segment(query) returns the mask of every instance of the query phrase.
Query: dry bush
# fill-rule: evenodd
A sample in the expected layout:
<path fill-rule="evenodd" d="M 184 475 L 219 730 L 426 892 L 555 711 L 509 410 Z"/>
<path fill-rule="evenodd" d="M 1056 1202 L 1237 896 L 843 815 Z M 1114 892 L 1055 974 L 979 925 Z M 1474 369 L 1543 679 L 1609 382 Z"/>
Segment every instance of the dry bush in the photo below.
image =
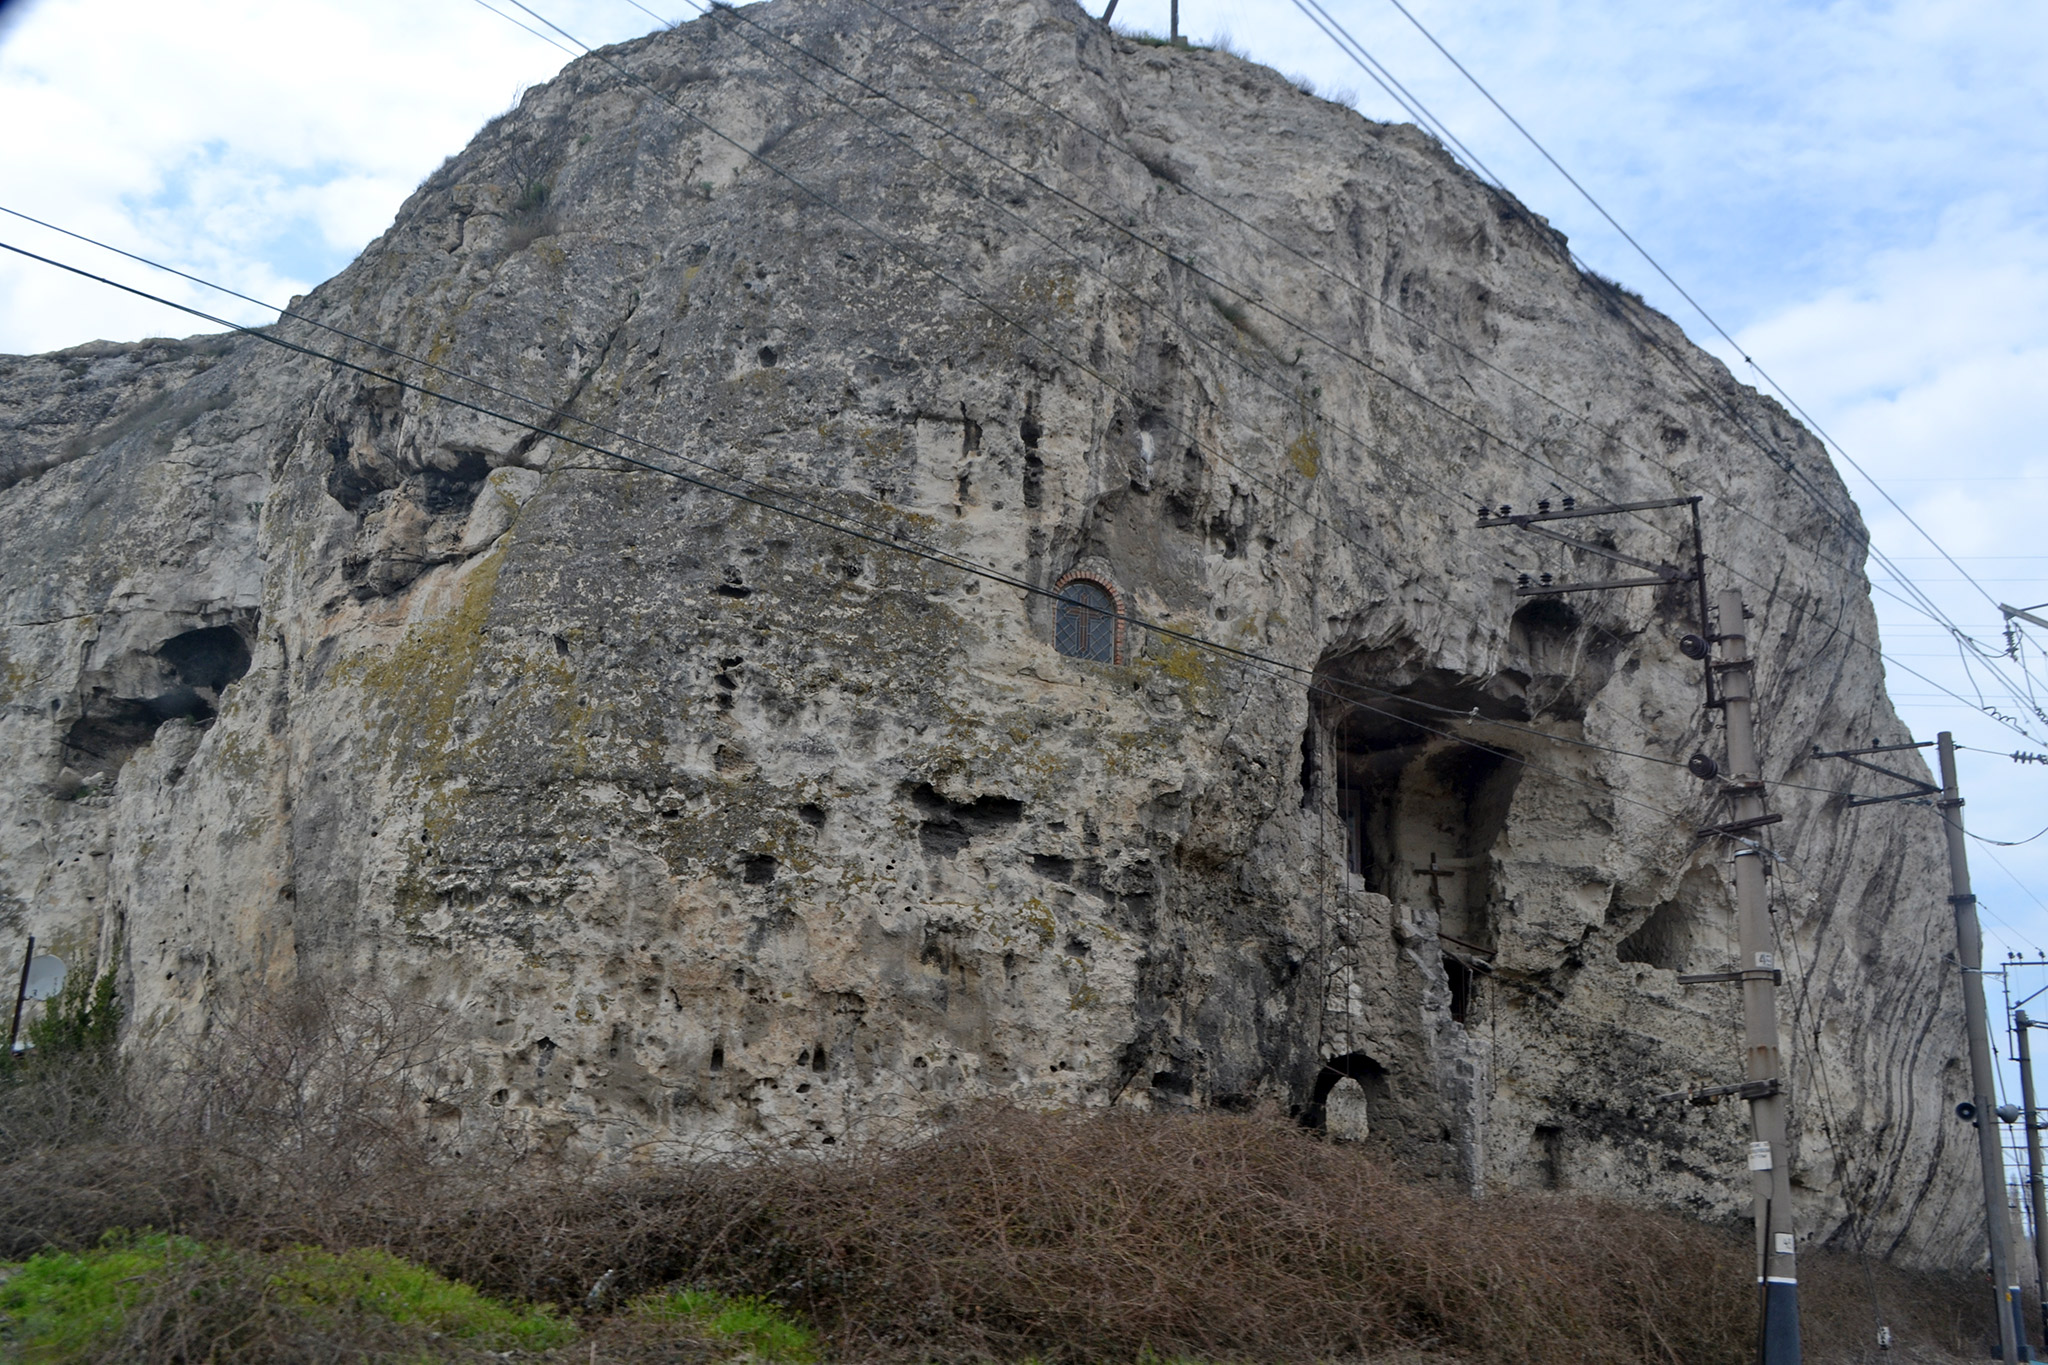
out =
<path fill-rule="evenodd" d="M 522 1147 L 515 1132 L 454 1157 L 430 1141 L 419 1084 L 440 1049 L 439 1015 L 391 1001 L 344 995 L 255 1012 L 147 1088 L 121 1069 L 23 1082 L 48 1087 L 34 1105 L 0 1107 L 0 1256 L 89 1243 L 109 1226 L 150 1226 L 242 1246 L 381 1247 L 487 1291 L 582 1310 L 605 1333 L 603 1314 L 644 1290 L 682 1282 L 774 1299 L 812 1320 L 836 1357 L 875 1360 L 1326 1360 L 1414 1350 L 1523 1362 L 1739 1362 L 1754 1355 L 1755 1306 L 1750 1234 L 1595 1200 L 1529 1194 L 1474 1199 L 1410 1179 L 1271 1116 L 1051 1115 L 989 1107 L 921 1140 L 824 1157 L 784 1154 L 635 1166 L 585 1165 Z M 1886 1322 L 1922 1355 L 1980 1345 L 1990 1297 L 1973 1280 L 1876 1271 Z M 1824 1254 L 1805 1256 L 1809 1353 L 1816 1361 L 1875 1359 L 1869 1288 L 1853 1260 Z"/>

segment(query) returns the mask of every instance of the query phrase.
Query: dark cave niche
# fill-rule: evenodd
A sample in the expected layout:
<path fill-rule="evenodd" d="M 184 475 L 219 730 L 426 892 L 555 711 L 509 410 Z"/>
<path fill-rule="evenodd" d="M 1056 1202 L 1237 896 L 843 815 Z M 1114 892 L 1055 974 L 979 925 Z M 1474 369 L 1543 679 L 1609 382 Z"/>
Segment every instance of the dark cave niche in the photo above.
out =
<path fill-rule="evenodd" d="M 1329 1058 L 1319 1071 L 1308 1103 L 1299 1118 L 1304 1127 L 1320 1131 L 1327 1127 L 1327 1106 L 1330 1094 L 1338 1083 L 1347 1078 L 1358 1082 L 1365 1095 L 1369 1111 L 1383 1125 L 1392 1119 L 1387 1068 L 1365 1052 L 1353 1052 Z"/>
<path fill-rule="evenodd" d="M 1466 743 L 1432 731 L 1455 726 L 1438 717 L 1428 728 L 1391 722 L 1385 714 L 1339 714 L 1326 730 L 1329 775 L 1348 868 L 1368 888 L 1394 900 L 1435 908 L 1444 938 L 1469 952 L 1490 953 L 1493 947 L 1491 853 L 1505 826 L 1523 767 L 1506 749 Z"/>
<path fill-rule="evenodd" d="M 1471 719 L 1524 722 L 1523 699 L 1514 681 L 1502 692 L 1434 670 L 1393 687 L 1362 679 L 1349 667 L 1325 667 L 1303 756 L 1304 801 L 1335 813 L 1339 834 L 1330 856 L 1342 856 L 1357 884 L 1410 908 L 1437 928 L 1451 1018 L 1462 1025 L 1473 1017 L 1497 942 L 1493 849 L 1505 829 L 1524 767 L 1513 752 Z"/>
<path fill-rule="evenodd" d="M 1641 964 L 1672 971 L 1682 970 L 1690 951 L 1691 926 L 1683 907 L 1676 901 L 1658 905 L 1636 930 L 1616 944 L 1616 955 L 1621 962 Z"/>
<path fill-rule="evenodd" d="M 111 777 L 169 721 L 185 718 L 206 726 L 215 718 L 222 692 L 246 675 L 253 658 L 248 634 L 239 624 L 193 629 L 164 640 L 152 651 L 156 683 L 141 696 L 120 696 L 96 688 L 63 738 L 63 764 L 84 778 Z M 254 631 L 253 618 L 246 630 Z"/>

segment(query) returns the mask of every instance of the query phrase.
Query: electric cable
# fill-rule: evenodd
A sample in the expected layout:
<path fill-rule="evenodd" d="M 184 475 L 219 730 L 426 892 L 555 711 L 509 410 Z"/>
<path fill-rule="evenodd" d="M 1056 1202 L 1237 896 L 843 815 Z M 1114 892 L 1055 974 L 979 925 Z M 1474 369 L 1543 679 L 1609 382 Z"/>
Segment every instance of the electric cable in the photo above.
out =
<path fill-rule="evenodd" d="M 1245 302 L 1251 304 L 1276 320 L 1294 328 L 1305 336 L 1337 354 L 1386 379 L 1396 387 L 1425 403 L 1446 416 L 1471 428 L 1479 434 L 1493 440 L 1504 448 L 1511 451 L 1524 458 L 1533 460 L 1560 477 L 1569 479 L 1584 491 L 1599 494 L 1583 481 L 1551 464 L 1532 452 L 1475 421 L 1443 406 L 1419 391 L 1388 374 L 1362 357 L 1352 354 L 1340 346 L 1324 337 L 1296 319 L 1269 306 L 1256 296 L 1236 287 L 1223 277 L 1206 272 L 1188 261 L 1176 255 L 1171 250 L 1152 241 L 1128 227 L 1093 209 L 1061 191 L 1055 189 L 1036 176 L 1013 165 L 1003 158 L 983 147 L 978 143 L 940 124 L 920 111 L 912 109 L 872 84 L 843 70 L 829 61 L 809 51 L 785 36 L 768 29 L 752 20 L 739 11 L 720 4 L 699 5 L 699 0 L 691 0 L 692 4 L 697 4 L 701 12 L 709 14 L 715 11 L 722 16 L 729 16 L 765 34 L 772 39 L 793 49 L 801 55 L 832 71 L 836 74 L 893 105 L 930 126 L 942 135 L 959 141 L 974 151 L 1001 166 L 1006 170 L 1028 181 L 1072 206 L 1102 222 L 1113 230 L 1124 235 L 1134 242 L 1159 253 L 1168 260 L 1189 270 L 1193 273 L 1218 287 L 1226 290 Z M 923 152 L 901 134 L 883 129 L 863 113 L 838 97 L 784 63 L 777 61 L 777 65 L 816 88 L 842 106 L 885 135 L 902 139 L 912 152 L 936 167 L 943 173 L 963 184 L 973 193 L 984 199 L 991 204 L 1000 212 L 1016 220 L 1027 230 L 1044 239 L 1057 250 L 1061 251 L 1083 268 L 1090 271 L 1115 287 L 1130 295 L 1143 312 L 1155 312 L 1177 327 L 1197 345 L 1215 351 L 1221 351 L 1217 347 L 1196 335 L 1193 329 L 1182 319 L 1173 314 L 1171 310 L 1158 307 L 1139 296 L 1127 286 L 1109 276 L 1107 272 L 1087 261 L 1077 252 L 1063 246 L 1047 234 L 1013 212 L 996 197 L 978 185 L 946 167 L 935 158 Z M 1431 487 L 1434 491 L 1456 497 L 1456 493 L 1431 484 L 1428 480 L 1422 478 L 1404 461 L 1384 451 L 1377 451 L 1356 432 L 1344 424 L 1335 422 L 1319 412 L 1324 422 L 1350 436 L 1360 449 L 1373 452 L 1381 457 L 1383 463 L 1390 464 L 1417 478 L 1426 487 Z M 1347 535 L 1302 503 L 1294 504 L 1315 519 L 1328 530 L 1362 549 L 1370 549 L 1355 538 Z M 1228 357 L 1245 374 L 1266 384 L 1277 392 L 1282 391 L 1282 386 L 1277 382 L 1260 373 L 1237 357 Z M 1227 456 L 1223 456 L 1224 461 L 1247 475 L 1264 483 L 1285 501 L 1289 498 L 1286 491 L 1272 484 L 1258 475 L 1231 460 Z M 1870 649 L 1880 657 L 1884 657 L 1881 647 L 1870 644 L 1862 640 L 1853 633 L 1844 629 L 1844 638 L 1853 643 Z M 1768 585 L 1763 584 L 1752 576 L 1740 572 L 1724 562 L 1724 566 L 1748 583 L 1761 589 L 1767 589 Z M 1940 690 L 1949 691 L 1945 687 L 1906 665 L 1900 664 L 1901 668 Z M 1769 527 L 1790 544 L 1800 544 L 1786 533 L 1774 527 Z M 1967 699 L 1950 691 L 1951 696 L 1966 705 L 1970 705 Z M 2032 739 L 2031 733 L 2018 726 L 2010 727 Z M 1704 388 L 1704 382 L 1695 372 L 1691 376 Z M 1929 609 L 1907 601 L 1906 605 L 1922 610 Z M 762 51 L 760 46 L 747 39 L 757 53 Z M 1710 495 L 1715 497 L 1717 502 L 1726 502 L 1718 495 Z M 1981 711 L 1987 710 L 1981 704 L 1974 708 Z M 1955 633 L 1954 625 L 1948 625 L 1951 634 Z M 1664 467 L 1676 477 L 1677 471 Z M 1386 558 L 1385 551 L 1380 551 L 1381 557 Z M 1444 600 L 1444 605 L 1448 607 L 1453 605 Z M 1740 421 L 1740 415 L 1730 413 Z M 878 4 L 870 6 L 882 10 Z M 986 68 L 982 68 L 975 64 L 977 68 L 986 72 Z M 1215 202 L 1204 198 L 1205 203 Z M 863 0 L 865 4 L 871 0 Z M 915 30 L 922 34 L 923 30 Z M 1645 519 L 1636 517 L 1640 521 Z M 1106 378 L 1103 382 L 1107 385 Z"/>
<path fill-rule="evenodd" d="M 1947 626 L 1960 645 L 1966 645 L 1983 657 L 1992 657 L 1983 647 L 1970 638 L 1950 621 L 1935 602 L 1907 575 L 1894 564 L 1862 535 L 1861 528 L 1852 517 L 1833 506 L 1831 501 L 1818 489 L 1813 486 L 1808 478 L 1800 471 L 1790 457 L 1782 455 L 1776 451 L 1749 427 L 1747 420 L 1734 410 L 1732 405 L 1723 400 L 1721 404 L 1728 416 L 1742 428 L 1753 444 L 1773 462 L 1805 492 L 1817 508 L 1834 520 L 1854 537 L 1864 540 L 1866 552 L 1890 572 L 1898 582 L 1919 600 L 1907 603 Z M 1638 325 L 1633 318 L 1629 317 L 1626 309 L 1617 308 L 1616 312 L 1632 330 L 1636 332 L 1639 338 L 1677 365 L 1694 381 L 1697 391 L 1715 398 L 1720 397 L 1714 387 L 1708 383 L 1687 361 L 1673 353 L 1663 340 Z M 1357 54 L 1349 49 L 1357 48 L 1359 53 L 1364 51 L 1338 21 L 1330 17 L 1330 23 L 1334 25 L 1344 38 L 1349 40 L 1349 47 L 1340 40 L 1339 45 L 1354 62 L 1370 72 Z M 1442 129 L 1443 125 L 1441 121 L 1430 115 L 1419 99 L 1415 99 L 1411 94 L 1409 99 L 1413 99 L 1416 107 L 1422 110 L 1426 122 L 1431 126 Z M 1574 253 L 1567 251 L 1571 258 L 1581 269 L 1586 274 L 1597 280 L 1602 278 L 1588 266 Z M 1527 217 L 1529 213 L 1509 194 L 1507 198 L 1511 206 Z M 1934 543 L 1934 548 L 1945 558 L 1949 558 L 1953 565 L 1953 560 L 1942 546 Z M 2017 700 L 2018 689 L 2000 675 Z M 1452 138 L 1453 143 L 1463 149 L 1463 144 Z M 1825 434 L 1817 426 L 1813 428 L 1825 438 Z M 1978 586 L 1980 593 L 1984 590 L 1972 580 L 1973 586 Z M 1473 158 L 1474 162 L 1483 168 L 1483 164 Z M 1297 5 L 1302 4 L 1304 0 L 1296 0 Z M 1846 452 L 1842 452 L 1845 459 L 1849 459 Z M 1329 19 L 1326 10 L 1323 15 Z M 1889 502 L 1889 494 L 1884 494 Z M 1884 493 L 1883 489 L 1879 488 L 1880 493 Z M 1854 465 L 1853 458 L 1849 462 Z M 1958 564 L 1958 571 L 1962 572 Z M 1780 535 L 1787 534 L 1781 531 Z"/>
<path fill-rule="evenodd" d="M 1659 465 L 1677 477 L 1677 471 L 1648 452 L 1635 447 L 1616 432 L 1590 422 L 1581 414 L 1522 380 L 1511 372 L 1480 355 L 1464 344 L 1433 329 L 1423 320 L 1403 310 L 1383 297 L 1379 296 L 1359 282 L 1351 280 L 1301 252 L 1296 248 L 1244 219 L 1224 205 L 1202 194 L 1198 189 L 1183 182 L 1180 187 L 1237 222 L 1283 248 L 1307 263 L 1425 331 L 1433 337 L 1456 349 L 1557 410 L 1577 425 L 1588 426 Z M 894 19 L 942 50 L 1003 84 L 1007 87 L 1033 101 L 1075 127 L 1095 138 L 1111 149 L 1131 155 L 1127 150 L 1119 147 L 1099 132 L 1076 120 L 1053 105 L 978 63 L 874 0 L 860 1 Z M 1792 536 L 1739 503 L 1709 491 L 1706 495 L 1737 515 L 1756 522 L 1797 548 L 1803 550 L 1822 562 L 1853 573 L 1853 566 L 1832 559 L 1802 539 Z M 1462 144 L 1418 102 L 1414 112 L 1422 124 L 1436 130 L 1451 143 L 1463 149 Z M 1918 602 L 1900 598 L 1905 605 L 1938 621 L 1945 619 L 1930 598 L 1921 593 Z M 1858 539 L 1862 539 L 1860 529 L 1841 518 L 1819 496 L 1818 492 L 1809 488 L 1809 495 L 1819 499 L 1818 505 L 1842 522 Z M 1529 453 L 1491 432 L 1487 431 L 1482 433 L 1502 443 L 1505 447 L 1526 458 L 1532 458 Z M 1572 260 L 1585 273 L 1600 278 L 1573 255 Z M 1529 218 L 1527 212 L 1509 196 L 1510 205 L 1525 218 Z M 1570 477 L 1539 459 L 1537 461 L 1561 477 Z M 1780 466 L 1797 478 L 1797 471 L 1779 460 Z M 1471 158 L 1487 175 L 1492 175 L 1477 158 Z M 1704 382 L 1694 375 L 1695 381 L 1704 387 Z M 1654 344 L 1658 344 L 1656 338 L 1645 338 Z M 1951 623 L 1947 626 L 1953 633 L 1956 628 Z M 1904 579 L 1905 584 L 1911 585 L 1911 579 Z M 1891 596 L 1898 596 L 1881 588 Z M 1881 552 L 1877 552 L 1882 563 Z"/>
<path fill-rule="evenodd" d="M 1889 494 L 1773 377 L 1758 364 L 1719 322 L 1626 230 L 1589 190 L 1567 171 L 1549 151 L 1399 0 L 1388 0 L 1543 157 L 1708 324 L 1761 377 L 1826 444 L 1833 447 L 1938 554 L 1995 607 L 1997 601 Z"/>
<path fill-rule="evenodd" d="M 948 552 L 922 548 L 770 501 L 767 497 L 732 488 L 532 423 L 463 399 L 431 390 L 418 382 L 274 335 L 264 328 L 248 327 L 0 240 L 0 248 L 238 332 L 311 359 L 320 360 L 573 446 L 831 531 L 982 578 L 1033 596 L 1062 601 L 1060 594 Z M 1124 612 L 1104 614 L 1211 653 L 1268 678 L 1299 683 L 1305 689 L 1449 741 L 1486 752 L 1552 778 L 1643 809 L 1682 825 L 1686 818 L 1677 812 L 1541 765 L 1526 756 L 1423 724 L 1418 720 L 1344 696 L 1316 680 L 1314 669 L 1201 637 Z M 1304 683 L 1288 675 L 1309 675 Z"/>
<path fill-rule="evenodd" d="M 4 213 L 274 312 L 399 359 L 448 376 L 548 415 L 551 419 L 572 421 L 594 432 L 675 459 L 762 492 L 793 501 L 883 535 L 893 534 L 904 543 L 955 561 L 967 558 L 928 541 L 909 538 L 856 518 L 841 509 L 808 498 L 794 490 L 770 484 L 694 458 L 681 451 L 583 418 L 561 413 L 556 406 L 501 387 L 439 363 L 410 354 L 335 327 L 309 315 L 285 309 L 186 272 L 0 204 L 0 213 Z M 1685 761 L 1603 744 L 1578 737 L 1558 735 L 1511 720 L 1485 718 L 1486 725 L 1549 742 L 1672 767 L 1686 767 Z M 1462 722 L 1472 719 L 1471 712 L 1411 698 L 1349 679 L 1340 685 Z M 1806 790 L 1834 794 L 1833 788 L 1802 787 Z M 1126 618 L 1148 629 L 1158 629 L 1134 618 Z M 1781 785 L 1803 787 L 1787 781 Z"/>
<path fill-rule="evenodd" d="M 1608 746 L 1595 745 L 1585 741 L 1574 741 L 1566 737 L 1550 735 L 1542 731 L 1531 729 L 1527 727 L 1518 726 L 1511 722 L 1490 722 L 1498 728 L 1528 734 L 1536 738 L 1549 740 L 1553 742 L 1561 742 L 1589 748 L 1598 749 L 1624 756 L 1642 759 L 1649 761 L 1663 763 L 1669 766 L 1680 766 L 1676 760 L 1667 759 L 1654 755 L 1650 755 L 1636 754 L 1629 751 L 1622 750 Z M 553 24 L 543 16 L 539 15 L 526 6 L 521 3 L 520 8 L 530 14 L 533 14 L 535 18 L 555 29 L 557 32 L 562 33 L 565 37 L 569 37 L 571 41 L 578 41 L 573 36 L 568 34 L 558 26 Z M 1408 699 L 1403 699 L 1391 694 L 1385 694 L 1389 700 L 1395 700 L 1407 705 L 1418 705 Z M 1427 704 L 1421 704 L 1427 709 L 1436 710 L 1448 715 L 1456 715 L 1457 713 L 1449 711 L 1448 708 L 1444 708 L 1428 707 Z M 1806 789 L 1826 792 L 1832 795 L 1832 789 L 1816 788 L 1808 788 Z M 174 272 L 185 276 L 185 278 L 197 280 L 197 277 L 187 275 L 183 272 Z M 1783 785 L 1798 787 L 1804 784 L 1786 783 Z M 944 562 L 953 562 L 953 557 L 947 556 Z M 249 296 L 241 295 L 237 295 L 246 299 Z M 17 216 L 27 217 L 27 215 L 21 215 L 17 213 Z M 1350 698 L 1351 701 L 1356 702 L 1356 698 Z M 679 458 L 689 459 L 685 455 Z M 519 0 L 512 0 L 516 5 Z M 1358 686 L 1362 687 L 1362 685 L 1352 684 L 1352 686 Z M 550 434 L 560 434 L 557 432 L 552 432 Z M 593 424 L 585 423 L 585 425 L 595 425 Z M 1465 717 L 1459 716 L 1459 720 Z M 631 73 L 621 73 L 624 74 L 629 74 L 629 78 Z M 676 452 L 668 452 L 667 453 L 673 454 Z M 39 222 L 41 220 L 30 220 Z M 62 229 L 56 229 L 60 231 L 65 231 Z M 123 253 L 128 254 L 132 256 L 132 253 Z M 9 210 L 9 212 L 17 212 L 15 211 Z M 134 259 L 144 259 L 138 257 Z M 325 324 L 315 324 L 319 326 Z M 844 515 L 836 513 L 834 515 Z M 708 123 L 705 127 L 709 128 Z M 694 463 L 702 463 L 698 462 L 691 461 Z M 86 241 L 91 239 L 82 239 Z M 713 128 L 711 131 L 716 132 Z M 200 316 L 207 316 L 202 314 Z M 764 162 L 763 164 L 769 164 Z M 204 281 L 198 281 L 204 283 Z"/>
<path fill-rule="evenodd" d="M 573 58 L 580 55 L 559 41 L 537 30 L 513 17 L 495 8 L 485 0 L 474 0 L 479 6 L 515 25 Z"/>
<path fill-rule="evenodd" d="M 1475 360 L 1480 364 L 1559 411 L 1576 424 L 1590 427 L 1611 439 L 1619 440 L 1624 448 L 1635 449 L 1631 444 L 1620 438 L 1619 434 L 1590 422 L 1582 415 L 1500 366 L 1479 355 L 1469 347 L 1431 328 L 1426 322 L 1406 312 L 1357 281 L 1352 280 L 1249 221 L 1229 207 L 1202 193 L 1199 188 L 1182 182 L 1180 188 L 1227 216 L 1233 221 L 1273 243 L 1315 269 L 1377 303 Z M 1094 139 L 1110 150 L 1126 155 L 1133 155 L 1099 131 L 1063 111 L 1053 104 L 999 73 L 992 70 L 876 0 L 859 0 L 864 4 L 903 26 L 943 52 L 1036 104 L 1064 122 Z M 1804 478 L 1787 458 L 1778 456 L 1763 443 L 1753 431 L 1745 431 L 1746 435 L 1785 472 L 1803 485 L 1806 491 L 1820 509 L 1842 524 L 1875 557 L 1905 586 L 1914 587 L 1912 580 L 1871 546 L 1852 520 L 1844 517 L 1815 489 L 1804 485 Z M 1853 572 L 1853 567 L 1832 559 L 1813 546 L 1807 539 L 1793 536 L 1734 500 L 1709 491 L 1707 496 L 1736 515 L 1756 522 L 1794 547 L 1838 568 Z M 1953 636 L 1961 632 L 1924 593 L 1919 593 L 1919 601 L 1897 598 L 1905 605 L 1941 623 Z M 1853 643 L 1884 657 L 1879 647 L 1845 631 L 1845 637 Z M 1505 447 L 1526 458 L 1533 458 L 1496 434 L 1482 429 L 1482 433 L 1500 442 Z M 1686 366 L 1689 375 L 1702 392 L 1713 392 L 1712 388 L 1697 373 Z M 1677 472 L 1667 463 L 1638 448 L 1637 452 L 1677 477 Z M 1630 324 L 1641 338 L 1661 348 L 1661 339 L 1646 334 L 1630 320 Z M 1441 124 L 1423 110 L 1420 116 L 1425 124 L 1441 128 Z M 1538 459 L 1537 461 L 1561 477 L 1572 477 Z M 1885 588 L 1878 587 L 1889 596 L 1899 597 Z M 1581 269 L 1592 275 L 1582 262 L 1577 262 Z M 1965 698 L 1956 697 L 1966 705 L 1970 704 Z M 1450 137 L 1451 142 L 1456 143 L 1455 137 Z M 1520 210 L 1525 217 L 1527 210 Z M 1907 669 L 1919 676 L 1915 670 Z"/>
<path fill-rule="evenodd" d="M 1822 1131 L 1835 1158 L 1836 1173 L 1873 1316 L 1873 1329 L 1883 1327 L 1883 1307 L 1867 1250 L 1873 1226 L 1850 1187 L 1848 1152 L 1839 1134 L 1843 1131 L 1829 1073 L 1822 1055 L 1822 1030 L 1818 1007 L 1808 1008 L 1812 981 L 1805 967 L 1785 897 L 1772 878 L 1765 894 L 1786 910 L 1783 916 L 1767 904 L 1767 918 L 1772 932 L 1773 944 L 1783 959 L 1785 944 L 1789 942 L 1797 986 L 1793 994 L 1795 1028 L 1811 1038 L 1811 1046 L 1796 1050 L 1805 1058 L 1810 1083 L 1815 1083 Z M 1874 1179 L 1874 1169 L 1862 1183 L 1865 1198 Z M 1785 925 L 1782 937 L 1779 930 L 1781 922 Z"/>

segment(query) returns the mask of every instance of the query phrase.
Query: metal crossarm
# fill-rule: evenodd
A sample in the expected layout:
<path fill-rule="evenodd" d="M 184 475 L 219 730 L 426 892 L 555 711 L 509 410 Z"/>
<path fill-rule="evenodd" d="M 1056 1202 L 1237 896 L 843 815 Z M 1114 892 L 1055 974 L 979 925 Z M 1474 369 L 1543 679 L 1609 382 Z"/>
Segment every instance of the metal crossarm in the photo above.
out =
<path fill-rule="evenodd" d="M 1849 796 L 1847 803 L 1850 808 L 1928 797 L 1938 794 L 1940 788 L 1935 784 L 1866 760 L 1865 755 L 1914 750 L 1931 746 L 1933 740 L 1924 742 L 1879 746 L 1850 751 L 1824 751 L 1815 745 L 1812 757 L 1840 759 L 1906 784 L 1910 790 L 1891 794 L 1875 796 Z"/>

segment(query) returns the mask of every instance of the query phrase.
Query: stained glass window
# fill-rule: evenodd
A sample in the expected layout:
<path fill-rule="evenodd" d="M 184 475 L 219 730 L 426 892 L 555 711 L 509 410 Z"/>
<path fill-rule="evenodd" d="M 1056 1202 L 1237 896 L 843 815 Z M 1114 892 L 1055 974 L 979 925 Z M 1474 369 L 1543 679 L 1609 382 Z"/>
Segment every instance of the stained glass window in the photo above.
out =
<path fill-rule="evenodd" d="M 1057 610 L 1055 638 L 1056 648 L 1063 654 L 1103 662 L 1115 662 L 1115 610 L 1111 597 L 1101 586 L 1085 581 L 1076 581 L 1063 588 Z"/>

